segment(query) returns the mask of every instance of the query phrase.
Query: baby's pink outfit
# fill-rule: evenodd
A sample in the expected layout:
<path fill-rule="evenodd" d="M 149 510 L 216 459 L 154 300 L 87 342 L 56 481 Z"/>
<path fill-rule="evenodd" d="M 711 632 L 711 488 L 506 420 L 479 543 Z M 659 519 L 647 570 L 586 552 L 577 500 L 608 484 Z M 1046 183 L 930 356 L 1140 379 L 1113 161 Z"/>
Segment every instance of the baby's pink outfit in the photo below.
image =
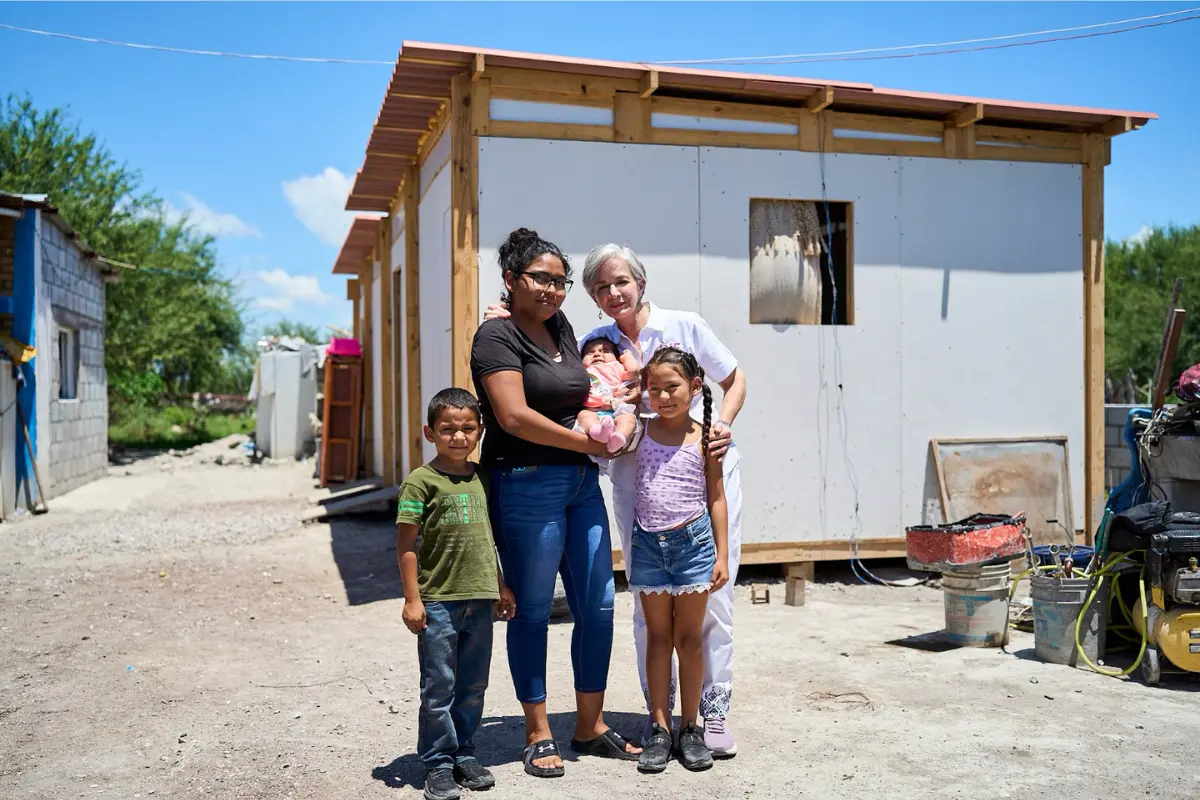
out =
<path fill-rule="evenodd" d="M 622 410 L 614 405 L 613 399 L 615 394 L 626 387 L 628 383 L 626 379 L 626 367 L 619 361 L 595 363 L 587 369 L 591 382 L 591 388 L 588 396 L 584 404 L 586 408 L 619 412 Z M 629 406 L 628 413 L 633 413 L 633 406 Z"/>

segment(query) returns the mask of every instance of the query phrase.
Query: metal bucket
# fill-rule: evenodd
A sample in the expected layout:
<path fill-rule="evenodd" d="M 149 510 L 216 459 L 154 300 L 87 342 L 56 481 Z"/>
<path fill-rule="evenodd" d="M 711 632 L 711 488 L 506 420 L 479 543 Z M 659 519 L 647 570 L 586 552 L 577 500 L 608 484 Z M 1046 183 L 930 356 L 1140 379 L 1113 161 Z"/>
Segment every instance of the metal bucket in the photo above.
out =
<path fill-rule="evenodd" d="M 1094 586 L 1092 578 L 1057 578 L 1034 574 L 1031 578 L 1031 593 L 1035 640 L 1035 655 L 1044 662 L 1078 666 L 1084 661 L 1079 655 L 1075 639 L 1076 622 L 1081 612 L 1085 614 L 1079 633 L 1080 644 L 1088 658 L 1095 664 L 1104 656 L 1107 620 L 1112 577 L 1106 578 L 1091 604 L 1084 612 L 1084 605 Z"/>
<path fill-rule="evenodd" d="M 1010 564 L 1006 564 L 943 572 L 946 635 L 949 641 L 963 646 L 996 647 L 1005 645 L 1008 640 L 1008 600 L 1011 572 Z"/>

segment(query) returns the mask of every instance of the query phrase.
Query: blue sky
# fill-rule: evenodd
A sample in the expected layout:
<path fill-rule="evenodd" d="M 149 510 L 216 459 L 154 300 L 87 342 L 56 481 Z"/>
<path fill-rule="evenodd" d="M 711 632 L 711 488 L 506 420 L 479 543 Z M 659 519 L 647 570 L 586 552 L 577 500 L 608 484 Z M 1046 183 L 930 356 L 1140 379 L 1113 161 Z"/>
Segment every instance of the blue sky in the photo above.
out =
<path fill-rule="evenodd" d="M 390 76 L 389 67 L 269 62 L 154 52 L 74 42 L 0 30 L 0 92 L 28 92 L 38 107 L 68 106 L 83 129 L 96 132 L 118 158 L 141 170 L 145 182 L 178 209 L 190 210 L 196 226 L 216 233 L 223 267 L 240 281 L 257 326 L 282 316 L 316 323 L 349 324 L 343 279 L 329 273 L 349 217 L 341 209 Z M 1009 34 L 1137 17 L 1189 7 L 1178 3 L 386 3 L 0 3 L 0 22 L 86 36 L 186 48 L 340 58 L 393 60 L 403 39 L 623 60 L 653 61 L 857 49 Z M 1161 120 L 1113 142 L 1113 164 L 1106 171 L 1106 225 L 1109 238 L 1124 239 L 1147 225 L 1200 223 L 1200 88 L 1200 20 L 1108 37 L 979 53 L 897 60 L 764 67 L 760 71 L 871 83 L 896 88 L 1156 112 Z"/>

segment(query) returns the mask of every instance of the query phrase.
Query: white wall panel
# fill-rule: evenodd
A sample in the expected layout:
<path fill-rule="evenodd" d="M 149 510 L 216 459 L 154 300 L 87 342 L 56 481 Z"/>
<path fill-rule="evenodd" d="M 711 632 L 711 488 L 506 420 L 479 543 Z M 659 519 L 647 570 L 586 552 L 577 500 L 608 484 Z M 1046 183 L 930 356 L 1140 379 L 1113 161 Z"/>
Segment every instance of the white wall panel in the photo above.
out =
<path fill-rule="evenodd" d="M 499 299 L 503 288 L 497 250 L 512 229 L 528 226 L 559 246 L 572 262 L 576 284 L 564 302 L 564 310 L 578 334 L 606 322 L 582 285 L 583 262 L 590 248 L 611 241 L 630 245 L 644 262 L 649 275 L 647 294 L 653 301 L 668 307 L 694 309 L 699 305 L 697 148 L 523 139 L 481 138 L 479 164 L 480 220 L 480 312 Z"/>
<path fill-rule="evenodd" d="M 855 488 L 847 468 L 847 455 L 857 479 L 862 536 L 871 538 L 901 535 L 900 356 L 898 164 L 894 158 L 831 154 L 824 161 L 828 200 L 854 203 L 854 286 L 855 326 L 749 325 L 749 206 L 752 196 L 821 201 L 821 164 L 818 154 L 741 149 L 701 148 L 701 313 L 736 356 L 748 379 L 747 409 L 735 424 L 735 437 L 743 456 L 743 538 L 747 542 L 848 539 L 854 529 Z M 839 429 L 839 383 L 844 391 L 845 425 Z"/>
<path fill-rule="evenodd" d="M 407 376 L 407 322 L 405 294 L 405 280 L 408 273 L 405 268 L 406 246 L 403 226 L 397 231 L 393 225 L 394 236 L 391 251 L 391 260 L 393 272 L 393 359 L 395 372 L 393 385 L 395 444 L 399 454 L 398 460 L 402 474 L 397 476 L 400 481 L 415 465 L 409 466 L 407 442 L 407 416 L 405 411 Z"/>
<path fill-rule="evenodd" d="M 1084 428 L 1081 167 L 1070 165 L 901 158 L 901 242 L 904 382 L 903 386 L 904 520 L 940 521 L 941 511 L 928 444 L 930 438 L 1051 435 L 1068 435 L 1073 504 L 1077 528 L 1084 526 Z"/>
<path fill-rule="evenodd" d="M 439 391 L 452 385 L 451 358 L 451 293 L 450 170 L 445 168 L 434 180 L 421 201 L 418 214 L 420 267 L 419 272 L 419 286 L 422 416 L 430 398 Z M 423 458 L 428 461 L 437 453 L 432 444 L 424 442 Z"/>
<path fill-rule="evenodd" d="M 431 150 L 427 159 L 420 169 L 420 195 L 423 200 L 430 186 L 448 166 L 447 162 L 450 156 L 451 146 L 451 139 L 448 130 L 443 132 Z"/>

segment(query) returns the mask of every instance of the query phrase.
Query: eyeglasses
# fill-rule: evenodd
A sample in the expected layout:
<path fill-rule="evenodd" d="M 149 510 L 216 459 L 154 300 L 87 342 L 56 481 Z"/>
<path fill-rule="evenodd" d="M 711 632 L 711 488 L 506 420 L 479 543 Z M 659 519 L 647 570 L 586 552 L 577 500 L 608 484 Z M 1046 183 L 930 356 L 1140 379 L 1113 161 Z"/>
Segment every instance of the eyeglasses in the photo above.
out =
<path fill-rule="evenodd" d="M 537 288 L 543 290 L 548 290 L 552 288 L 557 292 L 565 294 L 570 290 L 573 285 L 573 281 L 566 278 L 558 278 L 543 272 L 535 272 L 527 271 L 520 274 L 528 276 Z"/>

